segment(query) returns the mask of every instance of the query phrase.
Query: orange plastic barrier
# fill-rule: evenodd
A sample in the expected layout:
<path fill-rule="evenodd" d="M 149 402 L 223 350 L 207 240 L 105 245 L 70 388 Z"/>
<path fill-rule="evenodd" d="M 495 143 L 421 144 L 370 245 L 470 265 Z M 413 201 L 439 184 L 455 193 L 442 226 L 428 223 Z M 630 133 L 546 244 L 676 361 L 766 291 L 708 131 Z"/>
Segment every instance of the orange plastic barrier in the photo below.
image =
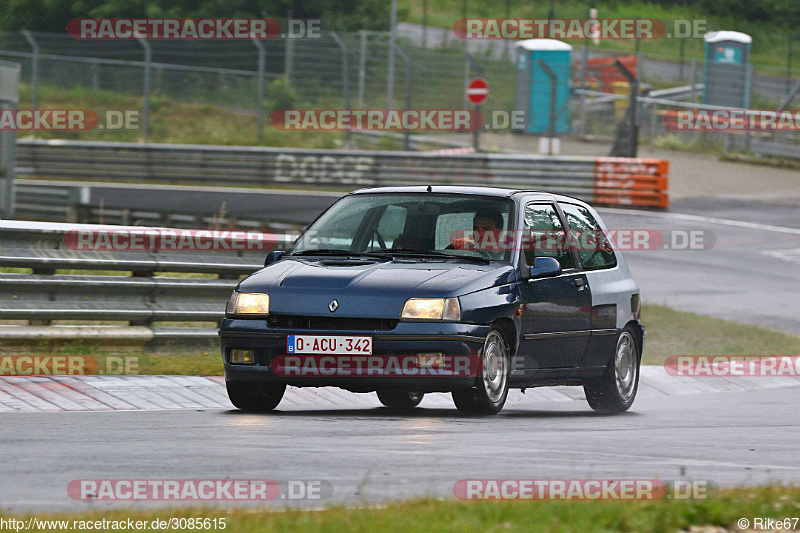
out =
<path fill-rule="evenodd" d="M 669 163 L 665 160 L 645 158 L 597 157 L 595 161 L 594 182 L 594 202 L 603 204 L 645 206 L 667 208 L 669 203 L 668 194 L 668 173 Z"/>

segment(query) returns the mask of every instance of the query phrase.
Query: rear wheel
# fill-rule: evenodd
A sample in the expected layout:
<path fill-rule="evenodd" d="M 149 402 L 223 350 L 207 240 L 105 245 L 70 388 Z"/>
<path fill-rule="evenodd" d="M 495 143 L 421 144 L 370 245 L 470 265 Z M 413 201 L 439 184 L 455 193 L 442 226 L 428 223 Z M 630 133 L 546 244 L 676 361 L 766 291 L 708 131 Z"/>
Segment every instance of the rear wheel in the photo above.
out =
<path fill-rule="evenodd" d="M 607 413 L 622 412 L 628 410 L 633 403 L 638 389 L 640 358 L 633 331 L 629 328 L 625 328 L 619 336 L 613 360 L 604 375 L 586 384 L 584 388 L 588 403 L 595 411 Z"/>
<path fill-rule="evenodd" d="M 229 398 L 232 404 L 236 407 L 244 411 L 257 412 L 265 412 L 273 410 L 281 401 L 286 388 L 286 384 L 267 383 L 231 382 L 226 380 L 226 386 Z"/>
<path fill-rule="evenodd" d="M 378 398 L 384 406 L 395 409 L 411 409 L 417 406 L 422 400 L 424 396 L 424 393 L 397 390 L 385 389 L 377 391 Z"/>
<path fill-rule="evenodd" d="M 506 400 L 509 388 L 509 382 L 510 360 L 507 343 L 499 330 L 493 328 L 487 336 L 481 355 L 481 373 L 476 382 L 476 386 L 470 389 L 459 389 L 452 391 L 452 396 L 457 409 L 464 414 L 496 414 L 502 409 Z"/>

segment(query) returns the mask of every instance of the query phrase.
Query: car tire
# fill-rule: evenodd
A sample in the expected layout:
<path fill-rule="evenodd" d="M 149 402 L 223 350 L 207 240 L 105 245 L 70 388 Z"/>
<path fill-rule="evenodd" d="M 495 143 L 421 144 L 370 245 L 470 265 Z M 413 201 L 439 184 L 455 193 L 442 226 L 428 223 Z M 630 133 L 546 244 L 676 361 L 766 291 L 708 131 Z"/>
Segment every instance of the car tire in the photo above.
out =
<path fill-rule="evenodd" d="M 398 390 L 384 389 L 376 391 L 378 398 L 383 405 L 390 408 L 401 410 L 412 409 L 419 405 L 424 396 L 424 393 L 406 391 Z"/>
<path fill-rule="evenodd" d="M 286 389 L 286 384 L 280 383 L 262 383 L 234 382 L 226 381 L 226 386 L 229 398 L 232 404 L 240 410 L 252 412 L 265 412 L 272 411 L 281 401 Z"/>
<path fill-rule="evenodd" d="M 593 410 L 603 413 L 615 413 L 627 411 L 632 405 L 638 390 L 639 375 L 641 358 L 634 331 L 627 326 L 619 335 L 613 357 L 604 375 L 585 384 L 584 389 L 587 401 Z"/>
<path fill-rule="evenodd" d="M 477 377 L 475 386 L 470 389 L 458 389 L 452 391 L 453 400 L 457 409 L 464 414 L 482 414 L 489 415 L 499 413 L 503 407 L 507 398 L 509 388 L 510 358 L 507 341 L 501 332 L 494 327 L 488 334 L 481 353 L 481 374 Z"/>

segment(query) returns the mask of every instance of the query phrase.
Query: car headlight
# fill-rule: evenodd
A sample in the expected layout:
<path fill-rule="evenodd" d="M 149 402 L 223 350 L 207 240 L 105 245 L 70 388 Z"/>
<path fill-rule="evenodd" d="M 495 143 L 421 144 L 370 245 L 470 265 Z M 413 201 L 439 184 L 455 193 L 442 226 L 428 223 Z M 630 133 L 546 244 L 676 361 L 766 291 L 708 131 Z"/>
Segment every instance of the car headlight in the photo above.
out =
<path fill-rule="evenodd" d="M 459 302 L 457 298 L 449 298 L 445 299 L 439 298 L 434 299 L 412 298 L 405 302 L 401 315 L 401 319 L 420 320 L 448 320 L 455 321 L 460 320 L 461 315 Z"/>
<path fill-rule="evenodd" d="M 231 296 L 226 307 L 226 314 L 233 315 L 248 314 L 261 315 L 265 315 L 269 314 L 269 295 L 262 293 L 246 293 L 234 291 Z"/>

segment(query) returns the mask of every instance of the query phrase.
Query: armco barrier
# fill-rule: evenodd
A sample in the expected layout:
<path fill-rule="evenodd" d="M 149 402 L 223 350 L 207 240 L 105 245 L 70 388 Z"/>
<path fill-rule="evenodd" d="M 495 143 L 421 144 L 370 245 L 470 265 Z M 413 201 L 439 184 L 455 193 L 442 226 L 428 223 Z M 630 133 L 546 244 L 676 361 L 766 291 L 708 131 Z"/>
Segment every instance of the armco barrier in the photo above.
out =
<path fill-rule="evenodd" d="M 293 149 L 256 147 L 121 143 L 76 141 L 19 140 L 17 152 L 17 163 L 29 177 L 69 180 L 235 186 L 284 185 L 299 187 L 347 190 L 369 186 L 419 184 L 454 184 L 517 187 L 571 195 L 594 203 L 657 207 L 667 207 L 667 162 L 659 160 L 570 156 L 561 157 L 520 154 L 471 154 L 449 155 L 415 152 Z"/>
<path fill-rule="evenodd" d="M 0 325 L 0 343 L 58 339 L 123 339 L 147 341 L 201 339 L 206 341 L 217 338 L 215 327 L 176 327 L 169 322 L 212 323 L 222 319 L 226 301 L 240 276 L 254 272 L 262 266 L 266 252 L 262 250 L 176 251 L 82 251 L 69 246 L 68 232 L 106 230 L 141 233 L 155 228 L 9 221 L 0 221 L 0 267 L 32 269 L 32 273 L 0 273 L 0 321 L 32 321 L 30 326 Z M 294 239 L 294 235 L 273 235 L 267 246 L 284 250 Z M 68 326 L 50 325 L 52 321 L 117 322 L 117 325 Z M 189 273 L 195 276 L 183 277 L 169 273 Z"/>

